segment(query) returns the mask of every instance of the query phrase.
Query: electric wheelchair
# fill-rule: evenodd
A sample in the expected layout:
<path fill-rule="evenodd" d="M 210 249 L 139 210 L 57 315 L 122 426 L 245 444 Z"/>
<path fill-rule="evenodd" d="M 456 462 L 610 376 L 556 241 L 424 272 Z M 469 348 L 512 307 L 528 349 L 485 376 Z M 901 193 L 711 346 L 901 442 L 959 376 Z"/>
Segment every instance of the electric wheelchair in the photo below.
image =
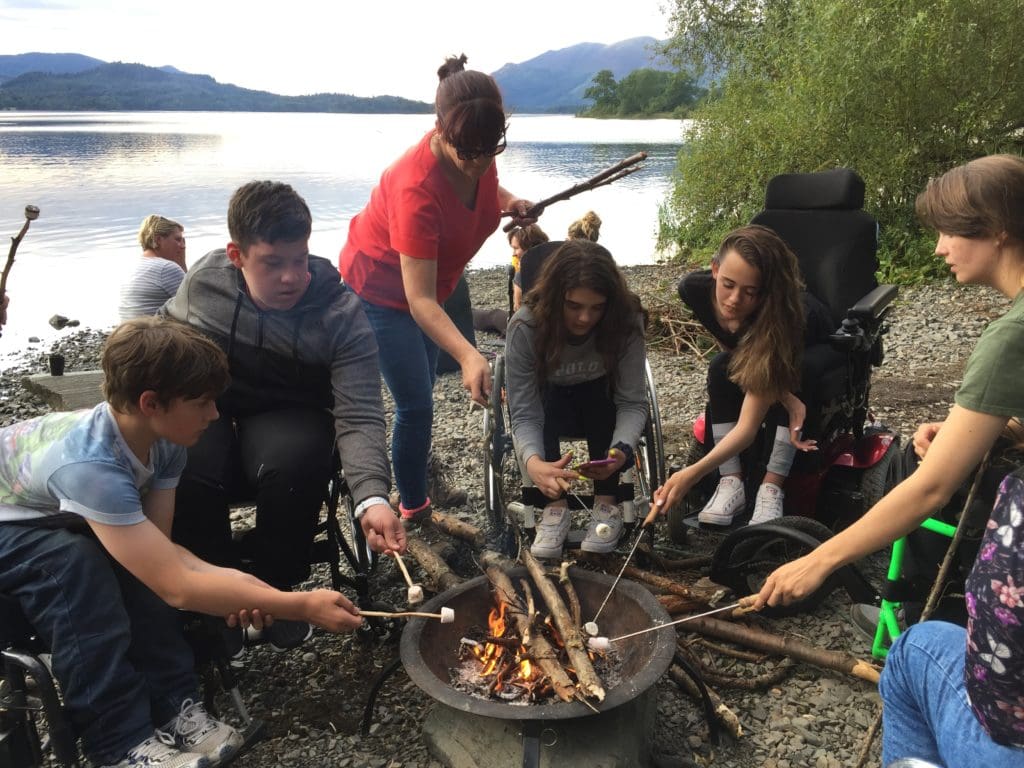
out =
<path fill-rule="evenodd" d="M 843 168 L 814 173 L 779 175 L 768 181 L 764 210 L 751 220 L 779 233 L 796 254 L 807 289 L 829 309 L 836 327 L 827 344 L 812 346 L 805 353 L 805 380 L 816 381 L 812 400 L 808 401 L 804 433 L 818 440 L 818 451 L 798 454 L 785 485 L 784 517 L 772 522 L 734 528 L 715 550 L 710 577 L 744 595 L 757 590 L 773 567 L 802 555 L 862 514 L 903 478 L 898 435 L 873 419 L 869 404 L 872 368 L 882 364 L 886 316 L 898 291 L 896 286 L 876 284 L 877 222 L 863 210 L 864 182 L 854 171 Z M 856 602 L 872 602 L 877 591 L 854 567 L 848 566 L 834 573 L 816 593 L 796 607 L 772 609 L 777 615 L 812 608 L 838 585 L 844 586 Z M 668 516 L 670 538 L 682 542 L 719 479 L 717 471 L 705 478 Z M 773 435 L 763 428 L 756 442 L 742 455 L 749 508 L 737 521 L 745 525 L 770 452 Z M 710 449 L 711 437 L 703 416 L 695 425 L 695 458 Z"/>
<path fill-rule="evenodd" d="M 492 395 L 483 415 L 484 455 L 484 497 L 493 546 L 509 554 L 514 553 L 515 531 L 519 528 L 529 539 L 533 536 L 538 503 L 537 494 L 524 468 L 520 466 L 513 445 L 510 415 L 505 394 L 506 377 L 504 356 L 498 353 L 492 363 Z M 624 529 L 623 541 L 635 525 L 637 519 L 645 518 L 652 494 L 666 479 L 664 442 L 654 377 L 649 363 L 645 360 L 644 369 L 648 417 L 635 451 L 634 466 L 623 468 L 619 489 L 626 497 L 622 502 Z M 525 295 L 539 275 L 542 264 L 563 243 L 555 241 L 535 246 L 523 254 L 520 263 L 520 277 Z M 590 509 L 593 505 L 593 493 L 573 491 L 567 497 L 570 510 Z M 570 531 L 567 546 L 578 545 L 582 531 Z M 580 435 L 564 435 L 562 441 L 580 440 Z M 510 273 L 510 317 L 511 313 L 511 277 Z"/>

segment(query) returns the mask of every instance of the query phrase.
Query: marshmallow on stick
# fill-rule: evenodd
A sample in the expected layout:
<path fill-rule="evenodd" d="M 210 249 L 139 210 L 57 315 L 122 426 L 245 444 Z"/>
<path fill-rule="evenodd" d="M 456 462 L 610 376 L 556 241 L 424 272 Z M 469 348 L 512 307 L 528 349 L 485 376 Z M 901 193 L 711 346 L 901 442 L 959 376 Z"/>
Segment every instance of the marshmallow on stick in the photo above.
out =
<path fill-rule="evenodd" d="M 447 607 L 442 607 L 439 613 L 415 612 L 416 611 L 398 612 L 370 611 L 360 610 L 359 615 L 366 617 L 398 618 L 407 617 L 419 617 L 439 619 L 442 624 L 454 623 L 455 614 L 454 609 Z"/>
<path fill-rule="evenodd" d="M 400 554 L 397 551 L 392 553 L 399 567 L 408 586 L 407 593 L 407 602 L 411 605 L 415 605 L 422 602 L 424 597 L 423 589 L 420 585 L 414 584 L 408 571 Z"/>

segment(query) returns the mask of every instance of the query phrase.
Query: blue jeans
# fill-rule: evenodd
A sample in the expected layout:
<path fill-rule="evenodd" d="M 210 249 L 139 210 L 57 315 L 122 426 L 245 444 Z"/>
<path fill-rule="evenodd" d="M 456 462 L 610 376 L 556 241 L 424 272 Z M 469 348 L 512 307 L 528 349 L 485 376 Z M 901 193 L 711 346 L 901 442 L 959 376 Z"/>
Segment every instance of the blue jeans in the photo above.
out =
<path fill-rule="evenodd" d="M 1002 768 L 1021 768 L 1024 764 L 1024 750 L 997 744 L 990 738 L 972 712 L 964 683 L 966 631 L 963 627 L 940 621 L 927 621 L 911 627 L 895 641 L 890 650 L 879 686 L 884 705 L 883 720 L 882 765 L 887 766 L 898 758 L 911 757 L 950 767 L 995 766 Z"/>
<path fill-rule="evenodd" d="M 416 509 L 425 503 L 427 496 L 427 469 L 432 438 L 433 392 L 439 348 L 421 329 L 409 313 L 377 305 L 361 299 L 364 310 L 377 339 L 380 370 L 395 403 L 391 450 L 395 481 L 403 505 L 408 509 Z"/>
<path fill-rule="evenodd" d="M 193 654 L 183 635 L 180 614 L 112 560 L 89 533 L 4 522 L 0 526 L 0 590 L 17 601 L 26 618 L 52 653 L 53 671 L 61 687 L 67 712 L 87 757 L 95 764 L 113 763 L 177 714 L 186 697 L 199 701 Z"/>

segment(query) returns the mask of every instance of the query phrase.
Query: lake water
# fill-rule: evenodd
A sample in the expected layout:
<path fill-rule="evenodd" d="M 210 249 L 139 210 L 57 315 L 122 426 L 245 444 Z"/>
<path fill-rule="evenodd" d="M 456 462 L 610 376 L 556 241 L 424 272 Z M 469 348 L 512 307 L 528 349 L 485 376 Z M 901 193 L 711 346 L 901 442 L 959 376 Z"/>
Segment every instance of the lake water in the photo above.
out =
<path fill-rule="evenodd" d="M 0 354 L 22 348 L 29 336 L 56 337 L 45 321 L 56 312 L 80 320 L 83 326 L 101 328 L 116 324 L 119 282 L 140 250 L 135 236 L 142 218 L 156 212 L 184 224 L 190 263 L 227 242 L 226 205 L 233 190 L 254 177 L 288 181 L 304 196 L 314 216 L 311 251 L 335 262 L 352 216 L 363 207 L 382 170 L 433 125 L 433 115 L 278 114 L 274 113 L 76 113 L 0 112 L 0 235 L 6 243 L 22 226 L 24 205 L 36 204 L 42 211 L 19 247 L 7 288 L 14 302 L 0 342 Z M 563 237 L 568 224 L 593 208 L 602 218 L 601 242 L 624 264 L 654 262 L 658 211 L 669 190 L 684 127 L 680 121 L 596 120 L 567 116 L 515 115 L 510 120 L 508 150 L 497 159 L 501 183 L 515 194 L 537 201 L 558 192 L 641 150 L 649 153 L 644 170 L 615 183 L 552 206 L 539 222 L 552 239 Z M 474 269 L 507 263 L 510 249 L 500 228 L 470 264 Z"/>

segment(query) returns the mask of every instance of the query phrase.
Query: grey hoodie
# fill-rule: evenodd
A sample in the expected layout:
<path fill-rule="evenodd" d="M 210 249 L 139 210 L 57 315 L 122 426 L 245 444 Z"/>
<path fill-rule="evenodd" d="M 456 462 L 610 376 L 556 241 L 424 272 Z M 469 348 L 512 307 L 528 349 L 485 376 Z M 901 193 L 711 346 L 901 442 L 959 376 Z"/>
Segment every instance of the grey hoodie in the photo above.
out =
<path fill-rule="evenodd" d="M 534 347 L 533 317 L 529 308 L 523 305 L 510 320 L 506 340 L 506 382 L 514 443 L 522 465 L 534 454 L 544 458 L 543 438 L 544 413 L 537 381 L 537 362 Z M 631 335 L 624 355 L 618 362 L 613 394 L 616 411 L 615 427 L 609 448 L 620 442 L 635 448 L 647 419 L 648 411 L 645 383 L 645 346 L 641 322 L 637 319 L 637 332 Z M 593 333 L 580 344 L 563 346 L 556 369 L 547 377 L 547 384 L 554 386 L 569 386 L 597 379 L 606 374 L 603 360 L 596 350 Z"/>
<path fill-rule="evenodd" d="M 223 248 L 209 253 L 189 269 L 176 295 L 160 309 L 161 314 L 186 323 L 208 335 L 227 352 L 232 383 L 216 403 L 223 417 L 230 418 L 277 409 L 300 407 L 332 409 L 334 415 L 336 440 L 346 478 L 356 503 L 371 496 L 387 496 L 390 481 L 385 439 L 385 426 L 375 337 L 356 295 L 340 283 L 339 272 L 327 259 L 309 256 L 310 283 L 296 306 L 288 310 L 260 310 L 250 298 L 241 271 L 230 262 Z"/>

